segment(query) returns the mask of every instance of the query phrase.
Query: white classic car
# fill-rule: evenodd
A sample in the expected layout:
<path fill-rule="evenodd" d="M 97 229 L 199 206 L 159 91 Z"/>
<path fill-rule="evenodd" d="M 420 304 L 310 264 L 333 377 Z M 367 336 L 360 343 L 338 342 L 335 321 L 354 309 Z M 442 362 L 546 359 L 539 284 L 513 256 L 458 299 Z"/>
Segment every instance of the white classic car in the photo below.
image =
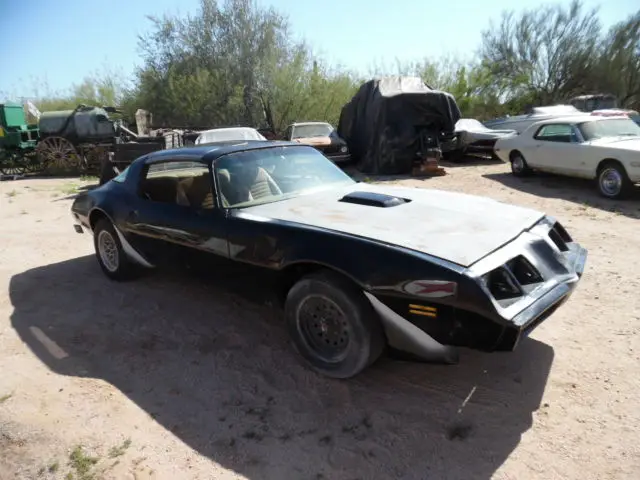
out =
<path fill-rule="evenodd" d="M 494 146 L 494 152 L 502 161 L 511 163 L 512 173 L 517 176 L 524 176 L 535 170 L 568 176 L 597 180 L 598 189 L 603 196 L 614 199 L 626 197 L 632 190 L 633 185 L 640 182 L 640 127 L 627 117 L 605 117 L 586 114 L 581 116 L 558 117 L 536 122 L 524 130 L 521 134 L 499 139 Z"/>
<path fill-rule="evenodd" d="M 255 141 L 266 141 L 266 138 L 255 129 L 250 127 L 227 127 L 225 128 L 219 128 L 202 131 L 195 141 L 196 145 L 219 142 L 230 141 L 257 140 Z"/>

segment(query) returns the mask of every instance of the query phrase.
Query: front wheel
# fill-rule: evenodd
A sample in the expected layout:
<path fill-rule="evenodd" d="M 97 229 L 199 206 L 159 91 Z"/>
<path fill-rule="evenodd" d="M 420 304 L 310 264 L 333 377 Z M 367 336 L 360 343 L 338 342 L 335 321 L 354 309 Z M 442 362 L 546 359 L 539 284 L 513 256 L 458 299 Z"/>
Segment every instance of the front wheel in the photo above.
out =
<path fill-rule="evenodd" d="M 628 197 L 633 187 L 633 185 L 628 176 L 623 166 L 615 162 L 607 162 L 599 171 L 597 179 L 598 189 L 601 195 L 607 198 L 614 199 L 622 199 Z"/>
<path fill-rule="evenodd" d="M 130 279 L 134 277 L 137 270 L 136 265 L 133 264 L 124 251 L 115 229 L 109 220 L 105 219 L 100 219 L 94 229 L 94 244 L 97 260 L 103 272 L 112 280 L 121 281 Z"/>
<path fill-rule="evenodd" d="M 519 153 L 516 153 L 511 156 L 510 162 L 511 164 L 511 169 L 514 176 L 521 177 L 529 175 L 532 172 L 523 156 Z"/>
<path fill-rule="evenodd" d="M 288 329 L 297 350 L 313 369 L 329 377 L 343 379 L 355 376 L 378 359 L 382 353 L 386 343 L 382 326 L 375 312 L 363 294 L 348 281 L 331 272 L 321 272 L 304 277 L 293 286 L 288 294 L 285 306 L 285 317 Z"/>

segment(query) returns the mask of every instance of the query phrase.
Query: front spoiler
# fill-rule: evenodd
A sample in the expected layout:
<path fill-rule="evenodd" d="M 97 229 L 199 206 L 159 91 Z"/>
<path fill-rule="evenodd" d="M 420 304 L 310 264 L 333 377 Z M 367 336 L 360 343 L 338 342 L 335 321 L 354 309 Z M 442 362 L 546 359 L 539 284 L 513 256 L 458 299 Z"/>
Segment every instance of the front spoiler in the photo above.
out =
<path fill-rule="evenodd" d="M 459 362 L 459 354 L 457 348 L 441 344 L 425 332 L 395 312 L 370 293 L 364 292 L 380 319 L 383 326 L 389 347 L 412 357 L 417 360 L 436 363 L 455 364 Z"/>
<path fill-rule="evenodd" d="M 560 283 L 511 319 L 510 323 L 514 326 L 507 328 L 499 343 L 498 350 L 514 350 L 522 338 L 526 337 L 543 322 L 550 317 L 552 313 L 570 298 L 583 274 L 587 256 L 587 250 L 577 244 L 573 244 L 571 252 L 567 259 L 567 264 L 575 274 L 572 278 Z"/>
<path fill-rule="evenodd" d="M 572 275 L 563 276 L 563 280 L 509 320 L 503 319 L 500 323 L 501 329 L 492 342 L 492 346 L 486 347 L 477 342 L 463 345 L 470 349 L 488 352 L 497 351 L 513 351 L 522 339 L 528 337 L 533 330 L 550 317 L 552 313 L 570 298 L 583 274 L 587 256 L 587 250 L 577 244 L 573 243 L 566 259 L 566 264 Z M 416 360 L 428 362 L 454 364 L 459 360 L 458 346 L 443 344 L 402 316 L 394 311 L 368 292 L 364 292 L 380 319 L 387 337 L 388 346 L 405 354 Z M 476 317 L 474 321 L 496 323 L 498 321 L 483 317 Z"/>
<path fill-rule="evenodd" d="M 325 154 L 327 153 L 323 154 L 329 159 L 334 162 L 338 163 L 348 162 L 351 160 L 351 156 L 349 153 L 343 154 Z"/>

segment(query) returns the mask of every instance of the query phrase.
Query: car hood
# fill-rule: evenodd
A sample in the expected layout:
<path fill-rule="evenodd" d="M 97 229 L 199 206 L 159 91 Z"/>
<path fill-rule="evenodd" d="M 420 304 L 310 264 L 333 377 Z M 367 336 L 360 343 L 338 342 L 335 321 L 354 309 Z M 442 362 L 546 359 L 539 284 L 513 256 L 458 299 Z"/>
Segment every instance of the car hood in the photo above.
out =
<path fill-rule="evenodd" d="M 591 141 L 591 145 L 618 149 L 625 150 L 636 151 L 640 151 L 640 137 L 613 137 L 611 138 L 604 138 Z"/>
<path fill-rule="evenodd" d="M 343 139 L 332 136 L 320 136 L 318 137 L 303 137 L 294 139 L 291 141 L 298 143 L 310 145 L 320 150 L 328 149 L 329 147 L 342 146 L 347 144 Z"/>
<path fill-rule="evenodd" d="M 318 227 L 374 240 L 428 254 L 464 266 L 469 266 L 515 238 L 522 232 L 531 227 L 545 215 L 541 212 L 506 204 L 487 198 L 446 191 L 358 183 L 343 187 L 326 190 L 277 202 L 245 208 L 240 211 L 239 216 L 269 218 Z M 390 207 L 370 206 L 339 201 L 343 196 L 352 192 L 365 192 L 389 195 L 411 200 L 407 203 Z"/>
<path fill-rule="evenodd" d="M 316 146 L 326 146 L 331 144 L 333 142 L 329 136 L 319 136 L 317 137 L 301 137 L 293 139 L 294 142 L 311 145 Z"/>

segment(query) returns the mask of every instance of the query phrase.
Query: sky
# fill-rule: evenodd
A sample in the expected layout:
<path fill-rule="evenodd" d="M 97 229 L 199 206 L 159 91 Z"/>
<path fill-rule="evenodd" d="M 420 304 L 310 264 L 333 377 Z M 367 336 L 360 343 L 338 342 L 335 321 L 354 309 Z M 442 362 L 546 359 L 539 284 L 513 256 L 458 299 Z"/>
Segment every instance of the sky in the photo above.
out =
<path fill-rule="evenodd" d="M 28 97 L 66 91 L 72 84 L 81 82 L 84 77 L 107 68 L 129 78 L 140 61 L 137 35 L 149 30 L 150 24 L 147 15 L 161 15 L 165 13 L 196 13 L 200 0 L 32 0 L 28 1 L 0 0 L 0 45 L 4 46 L 3 62 L 0 68 L 0 97 Z M 306 40 L 316 52 L 333 65 L 341 65 L 365 75 L 371 74 L 374 65 L 392 65 L 395 60 L 408 61 L 451 54 L 469 58 L 481 42 L 482 31 L 488 27 L 491 20 L 499 21 L 502 10 L 533 8 L 545 2 L 538 0 L 392 0 L 257 0 L 261 5 L 270 5 L 288 16 L 294 37 Z M 586 8 L 599 7 L 601 24 L 606 28 L 624 19 L 640 7 L 638 0 L 583 0 Z M 571 0 L 554 0 L 567 5 Z"/>

